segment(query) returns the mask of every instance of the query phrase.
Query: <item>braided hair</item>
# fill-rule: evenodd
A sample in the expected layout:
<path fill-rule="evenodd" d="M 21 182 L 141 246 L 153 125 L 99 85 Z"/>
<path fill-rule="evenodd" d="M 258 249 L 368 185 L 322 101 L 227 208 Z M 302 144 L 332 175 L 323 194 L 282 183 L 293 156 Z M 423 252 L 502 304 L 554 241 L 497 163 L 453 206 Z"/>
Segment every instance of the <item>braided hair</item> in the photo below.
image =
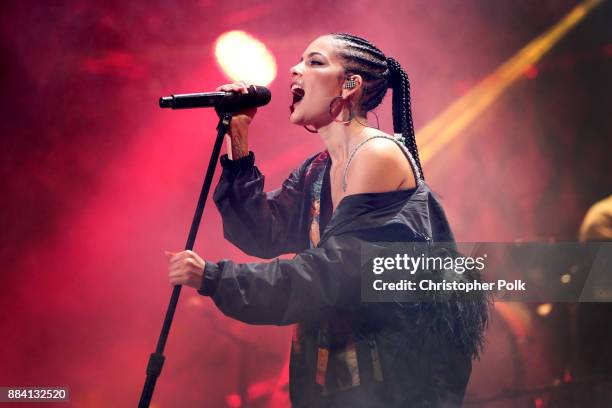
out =
<path fill-rule="evenodd" d="M 331 33 L 331 37 L 342 42 L 341 46 L 337 47 L 336 51 L 342 60 L 346 75 L 360 75 L 364 81 L 361 98 L 357 107 L 359 112 L 363 114 L 375 108 L 382 102 L 388 88 L 393 89 L 392 100 L 393 124 L 394 133 L 402 135 L 406 146 L 414 158 L 421 178 L 424 179 L 416 142 L 411 108 L 410 87 L 408 76 L 401 66 L 395 59 L 386 57 L 381 50 L 365 39 L 346 33 Z"/>

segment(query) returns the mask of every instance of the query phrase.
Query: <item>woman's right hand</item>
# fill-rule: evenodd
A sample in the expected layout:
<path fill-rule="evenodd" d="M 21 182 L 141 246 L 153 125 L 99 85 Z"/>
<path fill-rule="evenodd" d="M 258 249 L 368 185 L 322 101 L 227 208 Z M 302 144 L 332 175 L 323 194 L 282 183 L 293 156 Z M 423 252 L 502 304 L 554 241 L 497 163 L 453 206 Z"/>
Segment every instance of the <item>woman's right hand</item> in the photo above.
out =
<path fill-rule="evenodd" d="M 248 108 L 237 112 L 233 115 L 228 132 L 231 141 L 232 159 L 235 160 L 248 155 L 248 128 L 252 121 L 258 109 L 256 108 Z M 243 81 L 237 81 L 231 84 L 226 84 L 218 87 L 215 91 L 231 91 L 243 93 L 248 93 L 248 85 Z"/>

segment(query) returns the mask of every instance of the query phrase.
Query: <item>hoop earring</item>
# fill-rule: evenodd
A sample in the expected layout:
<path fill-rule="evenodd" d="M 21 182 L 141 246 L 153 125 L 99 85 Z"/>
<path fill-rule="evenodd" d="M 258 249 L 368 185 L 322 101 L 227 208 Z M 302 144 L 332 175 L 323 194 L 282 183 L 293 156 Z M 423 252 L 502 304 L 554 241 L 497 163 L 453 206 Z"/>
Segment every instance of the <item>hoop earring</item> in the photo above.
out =
<path fill-rule="evenodd" d="M 308 128 L 306 124 L 305 126 L 303 126 L 308 132 L 313 133 L 318 133 L 318 131 L 317 130 L 313 130 Z"/>
<path fill-rule="evenodd" d="M 352 103 L 349 99 L 349 116 L 348 120 L 343 121 L 341 120 L 337 120 L 335 116 L 333 115 L 332 110 L 334 103 L 335 102 L 339 99 L 341 100 L 343 105 L 344 105 L 344 99 L 340 96 L 336 96 L 338 97 L 334 97 L 330 103 L 329 109 L 329 113 L 332 118 L 334 122 L 341 123 L 345 125 L 347 125 L 353 120 L 354 116 Z"/>

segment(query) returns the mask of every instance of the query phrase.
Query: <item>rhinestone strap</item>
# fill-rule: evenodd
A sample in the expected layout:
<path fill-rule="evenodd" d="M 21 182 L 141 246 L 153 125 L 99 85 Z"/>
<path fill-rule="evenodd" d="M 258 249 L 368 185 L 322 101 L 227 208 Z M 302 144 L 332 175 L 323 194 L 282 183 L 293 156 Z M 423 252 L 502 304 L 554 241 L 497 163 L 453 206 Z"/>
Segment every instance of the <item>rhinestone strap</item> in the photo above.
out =
<path fill-rule="evenodd" d="M 370 140 L 376 138 L 383 138 L 391 140 L 395 142 L 401 149 L 409 161 L 413 170 L 415 177 L 415 181 L 417 185 L 423 182 L 423 180 L 415 161 L 412 155 L 404 143 L 404 136 L 400 133 L 396 133 L 393 137 L 385 135 L 375 135 L 368 138 L 364 140 L 354 147 L 350 154 L 345 167 L 343 174 L 342 183 L 342 187 L 343 191 L 346 191 L 347 184 L 346 181 L 346 177 L 350 163 L 358 149 L 364 144 Z"/>

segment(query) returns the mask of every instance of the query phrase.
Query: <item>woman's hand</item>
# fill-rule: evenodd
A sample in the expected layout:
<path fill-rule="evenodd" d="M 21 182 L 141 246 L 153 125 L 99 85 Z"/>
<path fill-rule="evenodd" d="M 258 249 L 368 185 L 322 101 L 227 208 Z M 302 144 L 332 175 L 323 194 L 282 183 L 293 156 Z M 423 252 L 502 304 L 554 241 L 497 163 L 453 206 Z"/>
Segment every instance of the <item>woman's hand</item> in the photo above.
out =
<path fill-rule="evenodd" d="M 194 288 L 198 290 L 201 288 L 204 273 L 205 261 L 197 254 L 189 249 L 178 253 L 165 251 L 165 253 L 169 258 L 169 276 L 170 284 L 175 285 L 186 285 Z"/>
<path fill-rule="evenodd" d="M 247 155 L 248 153 L 248 128 L 254 117 L 258 109 L 257 108 L 247 108 L 235 113 L 232 118 L 228 132 L 231 141 L 232 159 L 236 160 Z M 233 91 L 243 93 L 248 93 L 248 85 L 243 81 L 237 81 L 231 84 L 226 84 L 218 87 L 215 91 L 224 91 L 228 92 Z"/>

